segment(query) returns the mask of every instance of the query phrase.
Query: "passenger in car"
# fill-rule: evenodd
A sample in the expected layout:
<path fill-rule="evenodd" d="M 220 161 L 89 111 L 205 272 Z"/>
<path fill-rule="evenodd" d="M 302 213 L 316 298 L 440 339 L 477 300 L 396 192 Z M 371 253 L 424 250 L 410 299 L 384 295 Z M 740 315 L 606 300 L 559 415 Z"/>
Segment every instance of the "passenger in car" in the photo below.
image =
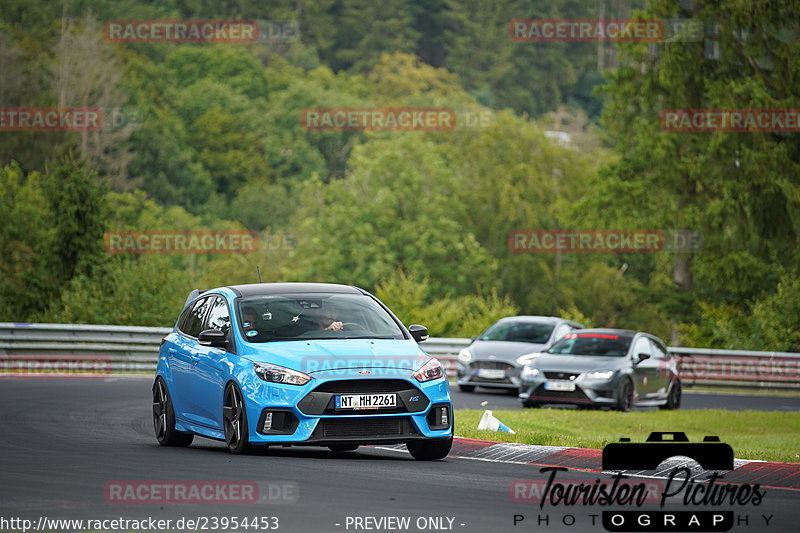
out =
<path fill-rule="evenodd" d="M 243 309 L 243 323 L 242 325 L 245 332 L 252 331 L 256 331 L 256 325 L 257 315 L 256 311 L 250 308 Z"/>

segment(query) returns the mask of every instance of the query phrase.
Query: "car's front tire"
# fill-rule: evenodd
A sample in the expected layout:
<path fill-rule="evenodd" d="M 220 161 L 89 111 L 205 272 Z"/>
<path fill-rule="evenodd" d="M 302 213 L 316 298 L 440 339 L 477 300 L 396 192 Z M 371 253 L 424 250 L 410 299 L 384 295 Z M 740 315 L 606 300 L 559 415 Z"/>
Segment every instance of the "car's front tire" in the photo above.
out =
<path fill-rule="evenodd" d="M 459 385 L 459 387 L 460 391 L 469 393 L 474 392 L 474 391 L 476 387 L 472 385 Z"/>
<path fill-rule="evenodd" d="M 223 422 L 225 438 L 228 449 L 231 453 L 238 454 L 246 454 L 254 452 L 255 448 L 249 443 L 249 434 L 246 410 L 242 394 L 238 387 L 235 384 L 231 383 L 226 387 L 223 404 Z"/>
<path fill-rule="evenodd" d="M 175 429 L 175 418 L 171 398 L 165 383 L 162 378 L 158 377 L 153 387 L 153 413 L 154 429 L 157 440 L 163 446 L 188 447 L 192 442 L 195 435 L 180 432 Z"/>
<path fill-rule="evenodd" d="M 665 410 L 675 410 L 680 408 L 682 392 L 681 384 L 680 380 L 675 380 L 671 387 L 665 404 L 659 407 L 660 409 Z"/>
<path fill-rule="evenodd" d="M 424 460 L 426 461 L 443 459 L 448 455 L 451 449 L 453 441 L 452 437 L 445 439 L 410 441 L 406 445 L 409 452 L 416 460 Z"/>
<path fill-rule="evenodd" d="M 633 385 L 629 378 L 624 378 L 619 387 L 617 394 L 617 402 L 615 406 L 615 409 L 622 412 L 630 411 L 633 404 L 634 392 Z"/>
<path fill-rule="evenodd" d="M 523 401 L 521 405 L 525 408 L 538 408 L 542 407 L 542 403 L 533 401 Z"/>

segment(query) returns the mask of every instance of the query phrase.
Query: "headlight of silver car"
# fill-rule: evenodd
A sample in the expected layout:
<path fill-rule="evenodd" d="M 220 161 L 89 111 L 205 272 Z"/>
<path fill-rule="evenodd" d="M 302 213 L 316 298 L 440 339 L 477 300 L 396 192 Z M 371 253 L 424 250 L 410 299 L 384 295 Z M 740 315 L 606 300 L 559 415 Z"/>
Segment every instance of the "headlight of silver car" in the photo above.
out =
<path fill-rule="evenodd" d="M 531 378 L 540 375 L 539 369 L 529 365 L 523 367 L 521 374 L 521 378 L 525 379 L 526 378 Z"/>
<path fill-rule="evenodd" d="M 613 376 L 614 372 L 613 370 L 604 370 L 602 371 L 597 371 L 589 372 L 585 374 L 587 378 L 591 379 L 604 380 L 608 380 Z"/>
<path fill-rule="evenodd" d="M 303 386 L 308 383 L 312 378 L 307 374 L 294 370 L 276 365 L 265 363 L 254 363 L 254 369 L 257 375 L 263 380 L 269 382 Z"/>
<path fill-rule="evenodd" d="M 463 363 L 468 363 L 471 361 L 472 357 L 471 351 L 467 348 L 463 348 L 458 354 L 458 359 Z"/>

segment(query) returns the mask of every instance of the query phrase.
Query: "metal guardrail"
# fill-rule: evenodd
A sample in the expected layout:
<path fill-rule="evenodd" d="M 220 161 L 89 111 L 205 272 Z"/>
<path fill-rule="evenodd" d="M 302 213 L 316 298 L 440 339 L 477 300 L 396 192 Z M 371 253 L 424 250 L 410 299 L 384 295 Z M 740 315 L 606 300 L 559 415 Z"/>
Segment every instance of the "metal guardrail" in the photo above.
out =
<path fill-rule="evenodd" d="M 154 372 L 161 338 L 170 332 L 169 328 L 99 325 L 0 323 L 0 370 L 6 373 L 28 369 L 32 372 L 46 373 L 49 369 L 56 373 L 62 368 L 68 368 L 88 370 L 95 369 L 97 374 L 123 372 Z"/>
<path fill-rule="evenodd" d="M 101 375 L 124 372 L 154 372 L 161 338 L 170 332 L 172 328 L 99 325 L 0 323 L 0 373 L 65 373 L 65 368 Z M 680 357 L 681 376 L 685 386 L 702 385 L 719 385 L 764 388 L 785 388 L 800 389 L 800 353 L 770 352 L 677 347 L 670 347 L 668 351 Z M 426 352 L 438 358 L 451 376 L 455 375 L 456 354 L 470 343 L 470 339 L 431 337 L 422 345 Z"/>

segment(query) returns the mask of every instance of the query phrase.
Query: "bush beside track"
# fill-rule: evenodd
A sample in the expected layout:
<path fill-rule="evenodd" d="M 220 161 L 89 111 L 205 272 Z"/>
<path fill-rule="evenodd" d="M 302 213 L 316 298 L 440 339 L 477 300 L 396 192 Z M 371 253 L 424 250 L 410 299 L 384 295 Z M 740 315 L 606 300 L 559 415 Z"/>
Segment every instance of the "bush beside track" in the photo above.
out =
<path fill-rule="evenodd" d="M 722 409 L 630 412 L 624 413 L 613 411 L 585 411 L 569 409 L 545 409 L 505 410 L 494 410 L 493 414 L 517 434 L 476 430 L 483 410 L 458 410 L 455 415 L 456 435 L 469 438 L 529 444 L 600 449 L 622 437 L 629 437 L 634 441 L 644 441 L 652 431 L 684 431 L 692 442 L 699 442 L 707 435 L 718 435 L 722 441 L 732 445 L 736 458 L 800 463 L 800 412 L 727 411 Z"/>

